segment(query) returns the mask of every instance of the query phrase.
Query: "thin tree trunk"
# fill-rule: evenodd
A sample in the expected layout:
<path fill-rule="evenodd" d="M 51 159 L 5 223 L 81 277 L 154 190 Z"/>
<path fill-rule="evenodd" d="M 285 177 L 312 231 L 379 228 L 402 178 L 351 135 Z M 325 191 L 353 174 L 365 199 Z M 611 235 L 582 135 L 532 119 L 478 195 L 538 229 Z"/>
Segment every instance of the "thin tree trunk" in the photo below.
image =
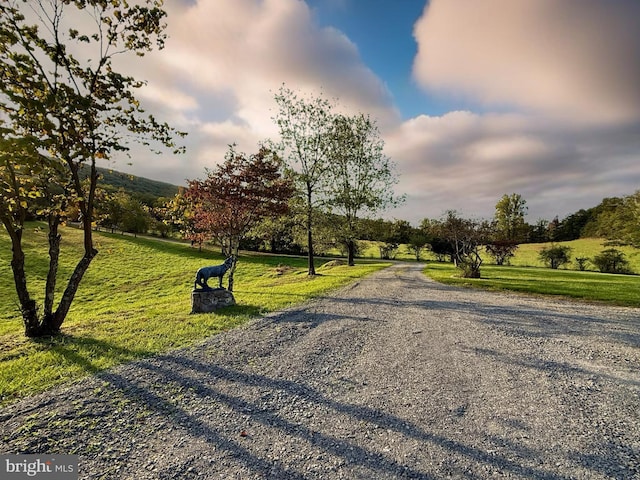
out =
<path fill-rule="evenodd" d="M 230 255 L 232 255 L 234 259 L 232 266 L 229 270 L 228 277 L 228 291 L 233 292 L 234 284 L 234 275 L 236 268 L 237 260 L 239 252 L 239 238 L 234 246 L 230 250 Z"/>
<path fill-rule="evenodd" d="M 49 268 L 46 281 L 44 307 L 44 317 L 46 318 L 52 315 L 59 260 L 61 235 L 59 234 L 58 229 L 60 221 L 60 217 L 55 214 L 50 214 L 49 219 L 49 232 L 48 236 L 49 244 Z"/>
<path fill-rule="evenodd" d="M 60 332 L 60 328 L 68 313 L 81 281 L 89 266 L 93 258 L 97 255 L 98 251 L 94 248 L 92 236 L 93 204 L 95 196 L 95 190 L 98 177 L 97 170 L 95 166 L 95 159 L 92 159 L 91 164 L 90 179 L 88 195 L 79 201 L 79 207 L 82 214 L 82 222 L 84 238 L 84 254 L 77 264 L 69 280 L 56 310 L 50 315 L 46 315 L 43 319 L 40 335 L 52 335 Z M 77 192 L 83 192 L 79 174 L 79 166 L 71 160 L 67 160 L 73 180 L 74 185 Z"/>
<path fill-rule="evenodd" d="M 312 236 L 312 193 L 311 186 L 307 184 L 307 226 L 306 224 L 307 232 L 308 258 L 308 276 L 315 276 L 316 274 L 314 262 L 313 237 Z"/>
<path fill-rule="evenodd" d="M 53 315 L 49 317 L 45 317 L 43 324 L 43 335 L 49 335 L 59 333 L 62 324 L 67 315 L 81 281 L 92 260 L 99 251 L 92 249 L 90 252 L 85 254 L 78 263 L 68 282 L 67 286 L 63 294 L 57 309 Z"/>
<path fill-rule="evenodd" d="M 92 235 L 92 203 L 93 199 L 91 193 L 95 190 L 90 187 L 90 194 L 86 202 L 80 201 L 81 210 L 83 214 L 84 250 L 84 254 L 76 266 L 68 282 L 59 304 L 55 312 L 50 316 L 44 318 L 43 330 L 45 335 L 59 333 L 62 324 L 67 315 L 81 281 L 91 262 L 98 252 L 93 246 Z M 97 181 L 97 174 L 92 171 L 92 181 Z"/>
<path fill-rule="evenodd" d="M 27 287 L 26 276 L 24 268 L 25 257 L 21 243 L 23 228 L 15 229 L 11 221 L 3 218 L 3 222 L 10 236 L 12 244 L 12 258 L 11 265 L 22 316 L 25 329 L 25 336 L 30 337 L 35 337 L 39 335 L 40 327 L 40 322 L 38 318 L 36 301 L 31 299 Z"/>

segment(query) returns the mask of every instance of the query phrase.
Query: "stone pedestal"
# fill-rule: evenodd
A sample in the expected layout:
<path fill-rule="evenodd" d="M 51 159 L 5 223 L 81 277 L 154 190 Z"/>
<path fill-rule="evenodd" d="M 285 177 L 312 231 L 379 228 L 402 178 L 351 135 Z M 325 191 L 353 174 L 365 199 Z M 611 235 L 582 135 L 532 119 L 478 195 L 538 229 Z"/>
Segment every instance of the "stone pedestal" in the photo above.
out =
<path fill-rule="evenodd" d="M 233 293 L 223 288 L 215 288 L 217 289 L 203 290 L 196 290 L 192 291 L 191 298 L 192 309 L 191 313 L 207 313 L 212 312 L 218 309 L 236 304 Z"/>

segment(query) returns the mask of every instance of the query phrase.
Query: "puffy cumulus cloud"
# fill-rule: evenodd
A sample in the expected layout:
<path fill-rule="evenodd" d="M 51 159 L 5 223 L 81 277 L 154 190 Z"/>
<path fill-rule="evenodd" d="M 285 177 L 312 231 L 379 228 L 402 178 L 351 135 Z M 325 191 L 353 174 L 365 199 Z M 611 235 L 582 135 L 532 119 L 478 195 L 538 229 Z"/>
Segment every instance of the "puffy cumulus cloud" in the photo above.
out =
<path fill-rule="evenodd" d="M 568 126 L 553 119 L 509 113 L 476 114 L 469 112 L 452 112 L 438 117 L 420 116 L 405 122 L 387 134 L 386 152 L 398 165 L 401 180 L 398 189 L 406 193 L 408 198 L 406 206 L 397 210 L 393 215 L 418 223 L 423 217 L 438 218 L 445 210 L 456 209 L 467 215 L 487 218 L 492 216 L 496 202 L 505 193 L 519 192 L 528 202 L 530 223 L 540 217 L 550 219 L 555 215 L 562 217 L 583 208 L 595 206 L 603 197 L 633 193 L 640 182 L 640 172 L 637 167 L 640 144 L 640 126 L 632 126 L 621 129 L 595 127 L 589 128 Z"/>
<path fill-rule="evenodd" d="M 236 114 L 257 128 L 262 122 L 271 120 L 263 113 L 273 106 L 273 94 L 284 82 L 291 88 L 317 93 L 322 89 L 328 97 L 337 97 L 355 109 L 366 109 L 386 118 L 394 114 L 390 95 L 380 80 L 361 60 L 356 46 L 340 31 L 330 28 L 320 28 L 314 23 L 309 7 L 301 0 L 202 0 L 189 4 L 169 4 L 169 41 L 161 56 L 164 69 L 203 92 L 227 92 L 235 96 L 238 102 Z"/>
<path fill-rule="evenodd" d="M 189 132 L 187 158 L 178 159 L 172 176 L 171 169 L 164 169 L 160 179 L 177 181 L 185 176 L 201 176 L 202 171 L 195 171 L 203 165 L 211 166 L 221 158 L 228 144 L 235 142 L 240 150 L 251 152 L 260 140 L 278 135 L 273 119 L 277 108 L 273 97 L 283 83 L 288 87 L 304 94 L 321 94 L 330 99 L 336 99 L 347 111 L 361 111 L 369 113 L 383 125 L 396 124 L 399 116 L 385 85 L 361 60 L 357 47 L 341 32 L 332 28 L 322 28 L 315 23 L 310 9 L 303 0 L 191 0 L 166 2 L 169 38 L 164 49 L 127 66 L 140 77 L 148 79 L 148 86 L 140 93 L 149 109 L 178 128 Z M 137 172 L 148 170 L 142 159 L 133 165 Z"/>
<path fill-rule="evenodd" d="M 560 118 L 593 122 L 616 122 L 637 121 L 640 117 L 640 41 L 640 2 L 635 0 L 480 0 L 431 0 L 413 29 L 418 48 L 413 73 L 419 84 L 428 89 L 465 95 L 484 104 L 515 105 L 531 111 L 544 112 Z"/>
<path fill-rule="evenodd" d="M 414 79 L 429 92 L 462 97 L 482 105 L 485 111 L 497 106 L 496 112 L 480 113 L 457 111 L 438 116 L 423 115 L 403 122 L 387 135 L 387 151 L 398 163 L 401 174 L 401 186 L 408 196 L 407 206 L 396 213 L 416 222 L 425 217 L 438 217 L 447 209 L 457 209 L 468 215 L 492 217 L 496 201 L 505 193 L 518 192 L 528 201 L 530 219 L 560 217 L 598 204 L 603 197 L 633 193 L 640 182 L 638 166 L 640 147 L 640 4 L 635 0 L 475 0 L 431 0 L 413 29 L 418 48 L 413 67 Z"/>

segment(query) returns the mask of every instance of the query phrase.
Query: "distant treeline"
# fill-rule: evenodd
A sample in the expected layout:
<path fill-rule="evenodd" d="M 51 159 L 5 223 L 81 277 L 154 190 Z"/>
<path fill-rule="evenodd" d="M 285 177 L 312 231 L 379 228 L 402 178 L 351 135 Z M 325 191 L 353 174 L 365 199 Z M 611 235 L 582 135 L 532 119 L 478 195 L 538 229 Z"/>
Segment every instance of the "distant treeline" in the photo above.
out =
<path fill-rule="evenodd" d="M 580 210 L 559 221 L 557 217 L 549 222 L 542 221 L 532 228 L 532 234 L 528 240 L 532 242 L 557 241 L 567 241 L 585 238 L 600 237 L 636 246 L 640 245 L 640 190 L 631 196 L 606 198 L 598 205 L 592 208 Z"/>
<path fill-rule="evenodd" d="M 523 243 L 535 243 L 569 241 L 581 238 L 590 238 L 597 237 L 635 246 L 640 245 L 640 191 L 631 195 L 620 197 L 605 198 L 599 205 L 588 209 L 582 209 L 561 219 L 557 217 L 550 220 L 540 219 L 533 224 L 526 223 L 526 233 L 522 239 Z M 101 176 L 100 187 L 109 193 L 124 192 L 146 207 L 161 207 L 161 203 L 173 198 L 182 187 L 108 169 L 100 168 L 99 172 Z M 421 226 L 417 228 L 412 227 L 409 222 L 403 220 L 365 219 L 362 222 L 362 240 L 370 240 L 391 243 L 411 243 L 411 238 Z M 281 232 L 281 237 L 272 241 L 275 250 L 302 251 L 301 245 L 290 245 L 295 243 L 289 235 L 285 235 Z M 260 239 L 245 239 L 246 246 L 257 248 Z M 278 249 L 277 243 L 290 244 L 282 245 Z M 287 237 L 287 241 L 283 241 L 282 236 Z M 423 224 L 428 223 L 426 219 Z"/>

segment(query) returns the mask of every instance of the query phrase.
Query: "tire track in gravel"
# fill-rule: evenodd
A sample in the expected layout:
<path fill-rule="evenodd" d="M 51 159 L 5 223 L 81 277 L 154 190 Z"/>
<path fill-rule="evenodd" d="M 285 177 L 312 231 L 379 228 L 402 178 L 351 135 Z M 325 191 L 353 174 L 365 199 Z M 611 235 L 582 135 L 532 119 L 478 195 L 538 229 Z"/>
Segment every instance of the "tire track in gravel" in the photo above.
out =
<path fill-rule="evenodd" d="M 194 478 L 281 479 L 509 478 L 574 479 L 640 478 L 640 309 L 619 308 L 511 294 L 493 293 L 442 286 L 423 277 L 419 264 L 397 264 L 323 298 L 259 319 L 194 347 L 119 367 L 73 385 L 24 400 L 0 411 L 0 451 L 5 452 L 79 453 L 81 478 L 164 479 Z"/>

